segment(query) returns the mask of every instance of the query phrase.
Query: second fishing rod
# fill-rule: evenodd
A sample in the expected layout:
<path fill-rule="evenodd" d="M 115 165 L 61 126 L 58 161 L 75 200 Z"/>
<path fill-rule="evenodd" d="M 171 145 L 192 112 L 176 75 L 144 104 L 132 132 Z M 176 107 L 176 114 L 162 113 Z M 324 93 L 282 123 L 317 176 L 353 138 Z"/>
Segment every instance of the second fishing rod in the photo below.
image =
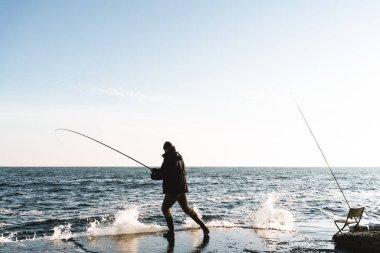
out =
<path fill-rule="evenodd" d="M 295 99 L 293 98 L 297 106 L 299 111 L 307 126 L 315 142 L 319 149 L 319 150 L 323 157 L 325 162 L 331 173 L 335 181 L 338 186 L 338 187 L 344 198 L 346 203 L 347 203 L 348 207 L 350 208 L 349 202 L 348 202 L 346 197 L 335 176 L 328 162 L 326 157 L 323 152 L 312 130 L 306 119 L 306 118 L 303 113 L 299 105 Z"/>

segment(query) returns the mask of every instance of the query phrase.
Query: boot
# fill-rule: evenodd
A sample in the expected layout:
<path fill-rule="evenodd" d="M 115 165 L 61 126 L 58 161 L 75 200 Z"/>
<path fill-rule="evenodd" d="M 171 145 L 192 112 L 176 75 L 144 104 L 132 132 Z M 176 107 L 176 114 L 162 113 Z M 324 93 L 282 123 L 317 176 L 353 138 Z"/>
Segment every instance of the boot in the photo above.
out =
<path fill-rule="evenodd" d="M 198 216 L 195 212 L 191 214 L 188 215 L 202 228 L 204 235 L 204 236 L 208 236 L 209 232 L 209 230 L 203 222 Z"/>
<path fill-rule="evenodd" d="M 167 225 L 169 229 L 168 232 L 163 234 L 164 237 L 170 240 L 174 240 L 175 238 L 174 228 L 174 224 L 173 217 L 165 217 Z"/>

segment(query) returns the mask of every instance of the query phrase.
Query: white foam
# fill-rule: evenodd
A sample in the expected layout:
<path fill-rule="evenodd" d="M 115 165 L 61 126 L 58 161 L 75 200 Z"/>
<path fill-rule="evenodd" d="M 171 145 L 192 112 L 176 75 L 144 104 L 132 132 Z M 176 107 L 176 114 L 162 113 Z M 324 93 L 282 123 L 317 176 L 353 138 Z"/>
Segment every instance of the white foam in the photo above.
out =
<path fill-rule="evenodd" d="M 145 233 L 152 232 L 156 232 L 166 230 L 166 227 L 154 224 L 152 225 L 148 225 L 143 223 L 138 220 L 139 214 L 138 207 L 134 206 L 132 207 L 128 207 L 124 210 L 118 211 L 115 215 L 115 219 L 112 224 L 108 224 L 103 222 L 95 221 L 90 223 L 90 227 L 87 230 L 85 234 L 87 236 L 114 235 L 125 234 Z"/>
<path fill-rule="evenodd" d="M 69 230 L 71 230 L 71 224 L 68 224 L 64 225 L 60 225 L 53 228 L 54 233 L 50 236 L 46 236 L 38 238 L 37 238 L 35 233 L 33 237 L 28 237 L 24 239 L 20 240 L 17 239 L 17 235 L 16 233 L 12 233 L 10 234 L 6 237 L 4 237 L 3 233 L 0 237 L 0 243 L 19 242 L 31 241 L 36 240 L 67 240 L 73 237 L 75 237 L 73 233 Z"/>
<path fill-rule="evenodd" d="M 73 237 L 73 235 L 71 231 L 71 224 L 69 223 L 65 225 L 60 225 L 53 228 L 54 233 L 53 234 L 51 237 L 46 237 L 46 239 L 57 240 L 67 240 Z"/>
<path fill-rule="evenodd" d="M 6 237 L 4 237 L 3 233 L 0 237 L 0 243 L 4 243 L 15 242 L 17 239 L 15 234 L 13 233 L 10 234 Z"/>
<path fill-rule="evenodd" d="M 4 223 L 0 223 L 0 228 L 8 226 L 10 224 Z"/>
<path fill-rule="evenodd" d="M 36 210 L 32 210 L 28 211 L 24 211 L 19 213 L 20 216 L 30 216 L 37 215 L 35 216 L 40 215 L 42 214 L 42 211 Z"/>
<path fill-rule="evenodd" d="M 290 231 L 294 230 L 294 223 L 295 219 L 290 211 L 280 208 L 276 208 L 276 202 L 278 197 L 275 193 L 271 193 L 267 195 L 266 200 L 262 203 L 260 208 L 257 211 L 254 217 L 254 228 L 272 229 Z"/>
<path fill-rule="evenodd" d="M 13 213 L 12 210 L 4 208 L 0 208 L 0 214 L 12 214 Z"/>
<path fill-rule="evenodd" d="M 32 240 L 66 240 L 79 237 L 88 236 L 92 237 L 110 235 L 132 234 L 145 233 L 150 233 L 159 232 L 167 230 L 167 226 L 162 226 L 155 224 L 146 224 L 139 221 L 140 208 L 137 206 L 126 206 L 124 210 L 117 211 L 112 222 L 105 216 L 100 220 L 96 220 L 92 222 L 89 222 L 89 226 L 86 231 L 76 233 L 72 233 L 71 228 L 72 224 L 68 223 L 64 225 L 58 225 L 53 228 L 54 233 L 50 236 L 45 236 L 36 238 L 36 234 L 33 238 L 28 238 L 18 241 L 16 235 L 12 234 L 5 237 L 2 235 L 0 238 L 0 243 L 11 242 L 18 242 Z M 227 221 L 214 220 L 205 224 L 209 227 L 225 227 L 229 228 L 238 226 L 233 223 Z M 199 225 L 194 222 L 188 215 L 182 224 L 184 225 L 177 228 L 180 229 L 188 229 L 199 228 Z M 197 207 L 193 207 L 194 210 L 201 219 L 202 217 L 202 213 Z M 36 210 L 28 211 L 30 215 Z"/>
<path fill-rule="evenodd" d="M 219 220 L 213 220 L 204 224 L 208 227 L 224 227 L 229 228 L 238 226 L 233 223 L 227 221 Z M 187 216 L 184 222 L 183 229 L 188 229 L 199 228 L 199 226 L 191 217 Z M 199 218 L 201 218 L 203 217 L 201 212 L 198 208 L 194 206 L 193 209 L 197 214 Z"/>
<path fill-rule="evenodd" d="M 214 221 L 207 222 L 206 225 L 208 227 L 217 227 L 228 228 L 237 227 L 237 225 L 231 222 L 226 221 L 212 220 Z"/>

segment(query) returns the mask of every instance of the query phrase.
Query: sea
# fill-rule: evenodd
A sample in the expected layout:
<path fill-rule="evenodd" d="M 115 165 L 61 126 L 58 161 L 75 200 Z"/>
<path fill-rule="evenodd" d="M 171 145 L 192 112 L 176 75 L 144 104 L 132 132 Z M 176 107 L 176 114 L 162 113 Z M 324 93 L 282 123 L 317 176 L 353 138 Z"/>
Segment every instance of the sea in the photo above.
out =
<path fill-rule="evenodd" d="M 166 224 L 161 212 L 161 206 L 163 198 L 161 181 L 151 181 L 149 169 L 141 167 L 0 167 L 0 252 L 32 252 L 27 248 L 28 242 L 42 242 L 34 252 L 44 252 L 44 245 L 48 242 L 63 241 L 78 238 L 146 233 L 156 233 L 166 231 Z M 273 252 L 286 252 L 298 248 L 334 250 L 332 235 L 338 231 L 333 221 L 348 214 L 348 206 L 337 184 L 328 168 L 288 167 L 188 167 L 187 175 L 189 187 L 188 199 L 190 204 L 202 218 L 212 231 L 219 228 L 242 229 L 251 230 L 268 243 Z M 379 223 L 380 219 L 380 168 L 331 168 L 351 207 L 364 206 L 365 210 L 361 224 Z M 196 225 L 181 210 L 177 203 L 172 209 L 176 228 L 180 230 L 193 229 Z M 56 242 L 53 246 L 54 252 L 69 252 L 63 245 Z"/>

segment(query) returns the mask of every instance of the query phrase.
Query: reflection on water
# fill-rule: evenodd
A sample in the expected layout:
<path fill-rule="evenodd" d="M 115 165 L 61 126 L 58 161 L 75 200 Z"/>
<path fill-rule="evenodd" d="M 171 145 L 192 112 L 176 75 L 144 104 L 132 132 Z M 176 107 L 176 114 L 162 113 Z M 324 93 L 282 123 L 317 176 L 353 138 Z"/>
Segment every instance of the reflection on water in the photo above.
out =
<path fill-rule="evenodd" d="M 188 252 L 195 253 L 199 253 L 203 251 L 205 249 L 209 242 L 210 238 L 208 235 L 206 236 L 203 235 L 203 231 L 199 229 L 195 230 L 191 230 L 191 235 L 192 249 Z M 175 240 L 171 240 L 167 239 L 168 242 L 167 253 L 170 253 L 175 252 L 175 244 Z M 176 250 L 178 252 L 182 252 L 185 250 L 181 247 L 183 247 L 183 243 L 182 245 L 179 245 L 179 248 L 180 249 Z"/>
<path fill-rule="evenodd" d="M 203 251 L 209 243 L 210 238 L 207 234 L 207 236 L 204 236 L 202 241 L 200 242 L 198 246 L 194 247 L 194 251 L 193 249 L 192 253 L 199 253 Z"/>
<path fill-rule="evenodd" d="M 272 229 L 255 229 L 256 234 L 260 237 L 266 240 L 267 246 L 270 251 L 274 251 L 286 248 L 291 244 L 291 241 L 295 241 L 300 239 L 298 234 L 296 232 L 292 231 L 284 231 Z"/>
<path fill-rule="evenodd" d="M 140 252 L 186 252 L 199 253 L 203 251 L 209 243 L 210 237 L 208 236 L 203 236 L 203 232 L 200 230 L 192 230 L 190 231 L 182 231 L 178 232 L 175 240 L 168 240 L 163 237 L 161 233 L 135 234 L 126 235 L 108 236 L 87 237 L 79 238 L 72 238 L 67 241 L 73 243 L 78 248 L 85 252 L 113 252 L 117 253 Z M 63 240 L 58 240 L 56 246 L 67 243 Z M 57 247 L 57 251 L 63 247 Z M 176 241 L 178 242 L 176 246 Z"/>
<path fill-rule="evenodd" d="M 171 253 L 174 252 L 175 242 L 175 240 L 171 240 L 170 239 L 166 240 L 168 241 L 167 253 Z"/>

